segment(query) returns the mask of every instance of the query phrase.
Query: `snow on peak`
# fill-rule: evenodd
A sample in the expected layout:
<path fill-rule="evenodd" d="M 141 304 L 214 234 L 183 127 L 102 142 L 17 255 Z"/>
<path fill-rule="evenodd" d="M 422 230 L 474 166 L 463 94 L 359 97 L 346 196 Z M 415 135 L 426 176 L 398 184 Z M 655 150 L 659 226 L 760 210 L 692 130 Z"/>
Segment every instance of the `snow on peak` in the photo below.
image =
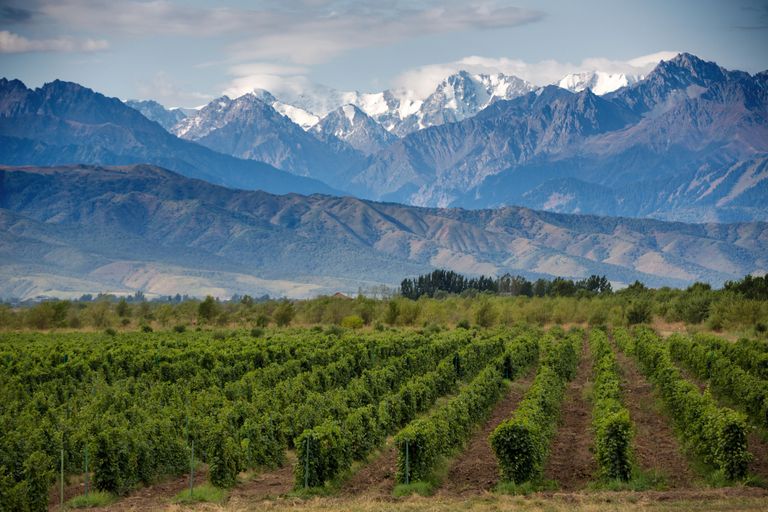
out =
<path fill-rule="evenodd" d="M 557 83 L 559 87 L 575 92 L 581 92 L 590 88 L 595 95 L 603 95 L 635 83 L 643 78 L 642 76 L 630 75 L 623 73 L 611 73 L 599 71 L 589 71 L 585 72 L 568 74 Z"/>
<path fill-rule="evenodd" d="M 356 113 L 357 110 L 355 106 L 350 104 L 349 104 L 342 106 L 342 111 L 347 119 L 351 124 L 352 122 L 353 124 Z"/>

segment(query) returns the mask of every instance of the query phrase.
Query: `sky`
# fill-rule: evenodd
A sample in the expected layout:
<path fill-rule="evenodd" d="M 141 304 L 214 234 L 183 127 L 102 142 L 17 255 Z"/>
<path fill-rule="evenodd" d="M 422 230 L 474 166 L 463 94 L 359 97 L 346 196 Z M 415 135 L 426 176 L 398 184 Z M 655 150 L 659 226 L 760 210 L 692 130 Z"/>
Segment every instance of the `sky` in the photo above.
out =
<path fill-rule="evenodd" d="M 569 0 L 512 1 L 500 0 L 282 0 L 206 2 L 193 0 L 0 0 L 0 77 L 17 78 L 34 88 L 55 79 L 72 80 L 119 99 L 155 99 L 168 106 L 199 106 L 224 93 L 235 97 L 259 86 L 276 93 L 322 84 L 341 90 L 378 91 L 390 88 L 406 88 L 424 96 L 440 79 L 459 69 L 481 72 L 514 74 L 539 86 L 556 81 L 567 73 L 597 69 L 604 71 L 646 73 L 659 61 L 684 50 L 728 68 L 756 72 L 768 69 L 768 0 L 647 0 L 643 1 Z"/>

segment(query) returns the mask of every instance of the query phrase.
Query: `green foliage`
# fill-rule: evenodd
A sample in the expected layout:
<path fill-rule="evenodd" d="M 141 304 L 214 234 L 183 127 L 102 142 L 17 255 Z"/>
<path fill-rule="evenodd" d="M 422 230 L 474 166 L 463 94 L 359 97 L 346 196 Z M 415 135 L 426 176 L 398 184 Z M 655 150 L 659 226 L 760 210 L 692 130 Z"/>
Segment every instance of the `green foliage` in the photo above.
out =
<path fill-rule="evenodd" d="M 494 325 L 498 316 L 498 313 L 491 302 L 487 300 L 481 300 L 478 308 L 475 313 L 475 321 L 477 325 L 486 328 Z"/>
<path fill-rule="evenodd" d="M 631 302 L 627 308 L 626 313 L 626 320 L 628 324 L 632 325 L 648 323 L 652 320 L 652 306 L 649 300 L 643 299 L 639 299 Z"/>
<path fill-rule="evenodd" d="M 289 301 L 285 300 L 276 308 L 273 314 L 273 318 L 276 324 L 281 327 L 285 327 L 291 323 L 295 315 L 294 305 Z"/>
<path fill-rule="evenodd" d="M 125 426 L 119 427 L 108 427 L 101 431 L 95 439 L 95 449 L 93 453 L 93 484 L 97 489 L 119 495 L 124 494 L 134 487 L 139 481 L 139 447 Z"/>
<path fill-rule="evenodd" d="M 501 423 L 490 436 L 490 443 L 499 462 L 502 480 L 520 483 L 536 478 L 540 475 L 548 452 L 549 441 L 554 433 L 560 404 L 563 394 L 564 384 L 562 380 L 552 368 L 542 364 L 533 384 L 511 419 Z"/>
<path fill-rule="evenodd" d="M 222 468 L 218 485 L 230 485 L 236 469 L 278 466 L 296 432 L 298 411 L 318 400 L 319 419 L 342 418 L 356 408 L 371 402 L 376 417 L 361 415 L 362 425 L 379 425 L 377 400 L 413 376 L 413 372 L 427 373 L 440 361 L 471 341 L 468 333 L 438 333 L 433 337 L 394 331 L 338 337 L 306 330 L 283 330 L 253 340 L 248 331 L 229 332 L 225 339 L 212 343 L 214 332 L 202 331 L 182 335 L 170 333 L 119 333 L 109 338 L 100 333 L 12 334 L 0 339 L 0 445 L 0 491 L 12 510 L 26 510 L 38 478 L 48 479 L 38 487 L 47 493 L 52 476 L 36 452 L 56 462 L 63 445 L 67 471 L 82 467 L 84 447 L 88 443 L 93 487 L 119 495 L 165 476 L 184 474 L 188 469 L 190 443 L 194 441 L 196 459 L 211 465 L 213 479 Z"/>
<path fill-rule="evenodd" d="M 572 376 L 575 371 L 576 361 L 573 355 L 576 346 L 580 341 L 581 333 L 577 332 L 562 340 L 547 340 L 542 344 L 545 351 L 541 364 L 533 383 L 511 418 L 501 423 L 491 434 L 490 443 L 499 462 L 502 480 L 518 484 L 539 478 L 548 453 L 550 441 L 555 432 L 561 402 L 564 394 L 565 382 L 564 377 Z M 560 345 L 570 345 L 571 349 L 563 349 Z"/>
<path fill-rule="evenodd" d="M 335 418 L 343 432 L 344 446 L 344 459 L 334 460 L 332 469 L 325 468 L 322 475 L 325 480 L 310 486 L 319 486 L 348 468 L 353 460 L 362 460 L 391 433 L 431 406 L 439 396 L 446 393 L 454 387 L 460 371 L 473 376 L 489 361 L 499 354 L 504 348 L 503 338 L 496 336 L 470 343 L 469 333 L 459 332 L 439 335 L 437 342 L 425 345 L 407 353 L 383 367 L 366 371 L 360 377 L 349 382 L 345 390 L 324 396 L 318 395 L 295 412 L 296 423 L 305 426 L 304 436 L 322 435 L 314 432 L 322 422 Z M 297 467 L 307 465 L 300 450 Z M 295 439 L 294 445 L 300 449 L 301 439 Z M 297 480 L 297 485 L 303 487 L 304 481 Z"/>
<path fill-rule="evenodd" d="M 620 382 L 615 356 L 605 331 L 594 329 L 590 333 L 589 341 L 594 360 L 593 411 L 592 425 L 595 437 L 595 456 L 603 478 L 610 480 L 628 481 L 632 474 L 632 455 L 631 451 L 633 431 L 628 409 L 622 405 Z"/>
<path fill-rule="evenodd" d="M 53 466 L 54 468 L 53 458 L 42 452 L 38 451 L 31 454 L 24 463 L 25 484 L 23 488 L 23 499 L 26 503 L 25 509 L 31 512 L 44 511 L 48 510 L 49 493 L 50 485 L 53 480 L 54 475 Z"/>
<path fill-rule="evenodd" d="M 756 423 L 764 427 L 768 427 L 768 381 L 749 373 L 731 359 L 729 355 L 744 362 L 746 366 L 761 370 L 766 360 L 766 353 L 757 350 L 753 351 L 743 347 L 736 348 L 735 344 L 712 337 L 698 336 L 693 339 L 675 334 L 668 339 L 670 353 L 675 360 L 680 362 L 700 378 L 707 380 L 715 391 L 727 397 L 742 408 Z"/>
<path fill-rule="evenodd" d="M 504 361 L 510 359 L 519 359 L 515 354 L 508 357 L 502 356 L 483 370 L 455 397 L 434 411 L 429 416 L 413 421 L 395 437 L 398 453 L 396 482 L 401 483 L 409 483 L 428 479 L 440 457 L 446 455 L 465 441 L 472 432 L 472 427 L 486 416 L 491 407 L 506 389 L 503 379 Z M 521 343 L 521 351 L 533 355 L 528 346 Z"/>
<path fill-rule="evenodd" d="M 211 323 L 214 319 L 219 313 L 219 306 L 217 302 L 213 297 L 209 295 L 199 304 L 198 309 L 198 317 L 201 323 Z"/>
<path fill-rule="evenodd" d="M 352 329 L 357 329 L 362 328 L 364 324 L 364 320 L 360 316 L 354 315 L 350 315 L 343 318 L 341 322 L 341 326 L 345 328 Z"/>
<path fill-rule="evenodd" d="M 313 429 L 304 431 L 295 442 L 297 449 L 298 461 L 294 470 L 296 488 L 307 487 L 317 487 L 322 486 L 350 464 L 351 458 L 348 441 L 339 425 L 333 421 L 327 421 Z"/>
<path fill-rule="evenodd" d="M 99 491 L 93 491 L 86 495 L 77 496 L 69 500 L 66 505 L 71 508 L 84 508 L 105 507 L 114 502 L 115 496 L 107 492 Z"/>
<path fill-rule="evenodd" d="M 229 488 L 234 486 L 237 482 L 237 477 L 241 468 L 240 453 L 238 445 L 232 436 L 224 428 L 218 428 L 212 436 L 208 449 L 209 459 L 209 480 L 212 485 L 221 488 Z"/>
<path fill-rule="evenodd" d="M 740 479 L 746 476 L 747 466 L 751 456 L 747 450 L 746 424 L 743 417 L 731 409 L 718 407 L 708 392 L 701 394 L 693 384 L 684 379 L 672 361 L 671 356 L 657 336 L 648 329 L 638 329 L 635 338 L 635 353 L 644 371 L 658 388 L 686 444 L 707 463 L 721 470 L 728 480 Z"/>

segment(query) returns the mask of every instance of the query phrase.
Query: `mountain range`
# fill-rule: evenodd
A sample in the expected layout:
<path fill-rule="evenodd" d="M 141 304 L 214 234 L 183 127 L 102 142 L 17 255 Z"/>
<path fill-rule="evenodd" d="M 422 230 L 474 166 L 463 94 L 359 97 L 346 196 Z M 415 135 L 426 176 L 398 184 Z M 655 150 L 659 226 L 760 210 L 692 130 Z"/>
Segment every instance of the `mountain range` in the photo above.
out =
<path fill-rule="evenodd" d="M 360 197 L 426 206 L 481 208 L 515 205 L 560 212 L 645 217 L 686 221 L 733 221 L 768 220 L 764 199 L 768 193 L 765 168 L 768 151 L 768 74 L 730 71 L 689 54 L 680 54 L 643 77 L 594 72 L 566 76 L 557 86 L 536 87 L 514 77 L 457 73 L 443 80 L 425 100 L 409 103 L 391 91 L 370 95 L 322 91 L 296 98 L 294 108 L 317 118 L 317 123 L 303 127 L 328 147 L 324 155 L 314 149 L 316 143 L 273 114 L 270 134 L 284 133 L 282 144 L 294 147 L 293 154 L 309 154 L 298 163 L 282 161 L 260 145 L 259 137 L 247 137 L 249 123 L 266 132 L 266 120 L 231 113 L 230 137 L 222 136 L 212 148 L 236 156 L 264 161 L 289 172 L 321 180 L 338 189 Z M 207 112 L 213 106 L 233 101 L 221 98 L 171 129 L 183 138 L 198 139 L 183 132 L 191 122 L 221 129 Z M 284 110 L 290 98 L 278 100 L 262 90 L 257 95 Z M 351 102 L 328 113 L 323 109 L 343 101 Z"/>
<path fill-rule="evenodd" d="M 715 283 L 767 269 L 763 259 L 768 203 L 768 74 L 732 71 L 689 54 L 681 54 L 640 77 L 594 72 L 568 76 L 555 85 L 539 87 L 512 76 L 456 73 L 439 82 L 432 93 L 420 99 L 408 91 L 390 90 L 379 93 L 342 92 L 320 87 L 288 98 L 260 89 L 233 99 L 223 96 L 198 109 L 167 109 L 154 101 L 119 101 L 74 83 L 57 80 L 32 90 L 17 80 L 0 79 L 0 165 L 4 165 L 0 210 L 4 218 L 0 294 L 24 296 L 66 290 L 130 289 L 138 273 L 118 279 L 121 269 L 156 269 L 165 285 L 150 285 L 159 294 L 177 281 L 195 290 L 262 291 L 295 295 L 374 282 L 394 283 L 403 276 L 441 266 L 469 273 L 511 272 L 536 275 L 604 273 L 620 284 L 640 279 L 650 284 L 682 285 L 699 278 Z M 71 213 L 81 203 L 91 209 Z M 259 202 L 275 206 L 266 212 Z"/>
<path fill-rule="evenodd" d="M 768 223 L 686 224 L 649 220 L 558 214 L 511 206 L 493 210 L 436 209 L 367 201 L 351 197 L 284 195 L 228 189 L 149 165 L 111 166 L 0 167 L 0 289 L 4 295 L 25 298 L 43 295 L 75 296 L 96 290 L 129 293 L 139 289 L 150 295 L 189 294 L 227 296 L 236 293 L 306 296 L 340 290 L 354 292 L 360 286 L 398 283 L 402 277 L 444 267 L 471 274 L 519 273 L 531 277 L 606 275 L 615 283 L 628 283 L 638 279 L 650 285 L 681 286 L 698 279 L 718 284 L 751 272 L 768 271 Z"/>
<path fill-rule="evenodd" d="M 148 119 L 116 98 L 109 98 L 77 84 L 57 80 L 34 90 L 26 87 L 21 81 L 2 78 L 0 82 L 0 162 L 12 165 L 56 165 L 64 163 L 87 163 L 120 165 L 136 163 L 152 163 L 184 174 L 227 186 L 265 190 L 277 193 L 295 192 L 306 193 L 318 192 L 335 193 L 334 189 L 319 181 L 283 172 L 263 162 L 236 158 L 175 137 L 158 124 Z"/>

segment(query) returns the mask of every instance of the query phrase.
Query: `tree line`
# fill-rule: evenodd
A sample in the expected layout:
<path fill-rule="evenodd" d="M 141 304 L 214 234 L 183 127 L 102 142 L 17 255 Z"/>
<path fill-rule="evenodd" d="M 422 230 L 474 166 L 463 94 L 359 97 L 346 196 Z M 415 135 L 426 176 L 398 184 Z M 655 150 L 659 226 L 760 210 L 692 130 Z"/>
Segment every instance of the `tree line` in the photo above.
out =
<path fill-rule="evenodd" d="M 439 298 L 448 294 L 460 294 L 470 292 L 487 292 L 499 295 L 537 297 L 567 297 L 582 295 L 608 294 L 612 293 L 612 285 L 605 276 L 592 275 L 585 279 L 575 280 L 559 277 L 549 280 L 541 278 L 535 281 L 531 281 L 520 275 L 513 276 L 508 273 L 496 278 L 483 276 L 471 278 L 450 270 L 439 269 L 427 274 L 421 275 L 414 278 L 407 278 L 402 281 L 400 287 L 400 294 L 404 297 L 415 300 L 423 296 Z"/>

